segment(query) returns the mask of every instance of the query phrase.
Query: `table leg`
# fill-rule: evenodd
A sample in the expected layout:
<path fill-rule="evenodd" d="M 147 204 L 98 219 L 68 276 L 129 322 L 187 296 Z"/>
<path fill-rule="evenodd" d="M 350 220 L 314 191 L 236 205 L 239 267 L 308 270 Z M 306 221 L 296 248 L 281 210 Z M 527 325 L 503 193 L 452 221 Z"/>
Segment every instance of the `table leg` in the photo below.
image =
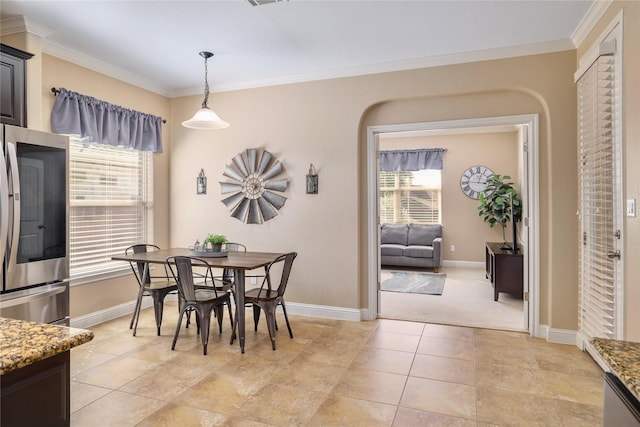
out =
<path fill-rule="evenodd" d="M 234 295 L 236 306 L 236 316 L 238 328 L 238 336 L 240 344 L 241 353 L 244 353 L 245 341 L 245 307 L 244 303 L 245 287 L 245 271 L 241 269 L 235 269 L 234 272 L 235 295 Z"/>

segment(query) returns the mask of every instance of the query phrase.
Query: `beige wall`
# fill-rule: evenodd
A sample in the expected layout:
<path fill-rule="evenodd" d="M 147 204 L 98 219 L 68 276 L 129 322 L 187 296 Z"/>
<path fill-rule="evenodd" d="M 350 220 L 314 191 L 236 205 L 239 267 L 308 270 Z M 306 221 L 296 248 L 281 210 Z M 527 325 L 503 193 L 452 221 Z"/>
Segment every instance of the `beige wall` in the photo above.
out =
<path fill-rule="evenodd" d="M 254 250 L 299 251 L 288 299 L 293 302 L 352 308 L 366 308 L 367 295 L 366 170 L 366 126 L 537 113 L 540 117 L 540 257 L 541 305 L 540 322 L 553 328 L 577 330 L 577 293 L 576 96 L 573 74 L 576 68 L 576 50 L 548 54 L 348 78 L 212 94 L 209 105 L 232 126 L 222 131 L 206 132 L 181 128 L 180 123 L 191 116 L 201 103 L 201 95 L 169 100 L 107 77 L 44 55 L 41 90 L 44 95 L 51 86 L 66 87 L 121 105 L 160 115 L 170 120 L 165 127 L 165 154 L 155 156 L 156 240 L 161 246 L 185 246 L 208 233 L 222 233 Z M 246 225 L 232 218 L 220 200 L 219 185 L 224 167 L 236 153 L 252 147 L 269 149 L 283 164 L 290 182 L 285 206 L 276 218 L 262 225 Z M 130 284 L 119 280 L 75 287 L 72 296 L 72 315 L 77 316 L 133 298 Z M 625 6 L 625 94 L 637 94 L 640 50 L 640 4 L 633 2 L 615 2 L 607 16 Z M 638 304 L 640 287 L 632 281 L 640 272 L 640 264 L 631 262 L 640 252 L 640 232 L 637 218 L 626 222 L 627 337 L 640 339 Z M 638 96 L 625 96 L 625 151 L 628 160 L 639 158 Z M 627 160 L 625 182 L 627 197 L 637 197 L 640 189 L 639 171 Z M 320 179 L 319 195 L 308 195 L 304 191 L 304 177 L 311 162 L 317 167 Z M 195 176 L 203 167 L 210 182 L 207 196 L 195 195 Z M 42 109 L 43 122 L 48 117 L 53 99 L 43 96 Z"/>
<path fill-rule="evenodd" d="M 624 174 L 623 183 L 624 199 L 633 198 L 640 201 L 640 170 L 637 165 L 640 157 L 640 119 L 640 80 L 638 76 L 640 72 L 640 2 L 632 1 L 617 1 L 612 4 L 598 24 L 585 40 L 578 48 L 577 60 L 586 52 L 619 12 L 623 9 L 623 88 L 622 92 L 623 100 L 623 138 Z M 640 217 L 632 218 L 624 217 L 624 247 L 622 251 L 624 258 L 624 301 L 625 324 L 624 337 L 629 340 L 640 341 L 640 283 L 638 279 L 640 275 L 640 264 L 638 260 L 640 253 Z"/>
<path fill-rule="evenodd" d="M 538 113 L 540 117 L 541 253 L 541 322 L 558 328 L 577 329 L 577 264 L 575 254 L 576 217 L 576 176 L 575 86 L 572 79 L 575 66 L 575 51 L 550 54 L 291 85 L 215 94 L 212 103 L 214 110 L 233 125 L 229 128 L 215 133 L 203 133 L 182 128 L 179 123 L 190 116 L 199 104 L 199 96 L 174 100 L 171 206 L 171 236 L 173 244 L 186 245 L 209 232 L 224 231 L 232 239 L 246 242 L 252 249 L 296 250 L 300 253 L 288 299 L 296 302 L 355 308 L 366 307 L 367 296 L 366 183 L 365 155 L 367 126 L 454 119 Z M 292 180 L 287 203 L 278 217 L 264 225 L 245 225 L 230 217 L 215 190 L 205 197 L 196 196 L 192 181 L 203 166 L 210 180 L 220 179 L 225 166 L 236 153 L 250 147 L 264 147 L 278 155 Z M 311 161 L 319 168 L 320 190 L 317 196 L 304 194 L 304 176 Z M 551 181 L 556 173 L 562 178 Z"/>
<path fill-rule="evenodd" d="M 170 117 L 170 100 L 160 96 L 45 54 L 42 55 L 43 75 L 41 90 L 42 102 L 41 102 L 43 122 L 41 128 L 50 132 L 49 118 L 55 98 L 49 89 L 62 87 L 131 109 L 160 116 L 166 118 Z M 134 300 L 138 291 L 132 275 L 124 277 L 71 287 L 71 316 L 76 317 L 101 310 Z M 169 183 L 170 178 L 169 161 L 171 150 L 169 130 L 166 126 L 163 130 L 163 153 L 153 155 L 154 171 L 154 242 L 163 248 L 169 245 Z"/>
<path fill-rule="evenodd" d="M 380 150 L 396 150 L 420 148 L 444 148 L 448 150 L 443 154 L 444 168 L 441 173 L 442 182 L 441 186 L 442 198 L 441 202 L 443 233 L 443 256 L 445 261 L 462 261 L 485 262 L 484 244 L 488 241 L 503 241 L 501 227 L 490 228 L 478 214 L 479 201 L 465 196 L 460 187 L 460 179 L 463 172 L 471 166 L 482 165 L 489 167 L 496 174 L 511 176 L 516 188 L 520 193 L 518 151 L 519 141 L 517 131 L 502 132 L 463 134 L 393 138 L 385 138 L 380 140 Z M 455 245 L 455 252 L 450 251 L 451 245 Z M 512 238 L 507 228 L 507 239 Z"/>

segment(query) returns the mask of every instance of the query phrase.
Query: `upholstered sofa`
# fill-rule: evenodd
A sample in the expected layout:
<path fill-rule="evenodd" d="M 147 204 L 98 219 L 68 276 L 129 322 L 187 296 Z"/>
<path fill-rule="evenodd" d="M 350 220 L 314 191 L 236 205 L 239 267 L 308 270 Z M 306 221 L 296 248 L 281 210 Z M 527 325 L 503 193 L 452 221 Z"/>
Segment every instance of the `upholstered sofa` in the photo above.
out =
<path fill-rule="evenodd" d="M 442 261 L 442 225 L 394 224 L 382 224 L 380 232 L 381 242 L 381 265 L 385 266 L 410 267 L 431 267 L 437 273 Z"/>

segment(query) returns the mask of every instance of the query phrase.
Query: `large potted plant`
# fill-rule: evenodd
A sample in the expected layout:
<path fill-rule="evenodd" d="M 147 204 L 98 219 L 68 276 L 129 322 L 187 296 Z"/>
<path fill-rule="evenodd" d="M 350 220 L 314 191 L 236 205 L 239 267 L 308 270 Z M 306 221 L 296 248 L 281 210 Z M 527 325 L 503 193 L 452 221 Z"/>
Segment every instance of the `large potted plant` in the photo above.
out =
<path fill-rule="evenodd" d="M 520 222 L 522 215 L 522 201 L 516 190 L 513 186 L 513 182 L 506 182 L 512 178 L 507 175 L 495 174 L 487 178 L 487 186 L 484 192 L 479 195 L 480 206 L 478 206 L 479 215 L 492 228 L 498 224 L 502 229 L 503 240 L 506 246 L 505 228 L 510 221 Z"/>

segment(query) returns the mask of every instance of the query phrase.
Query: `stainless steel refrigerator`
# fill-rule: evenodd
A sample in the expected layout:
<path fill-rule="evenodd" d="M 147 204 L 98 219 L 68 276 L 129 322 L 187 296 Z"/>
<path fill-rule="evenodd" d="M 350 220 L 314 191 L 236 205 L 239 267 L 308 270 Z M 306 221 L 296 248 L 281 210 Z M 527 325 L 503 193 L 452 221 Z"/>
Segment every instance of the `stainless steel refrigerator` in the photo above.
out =
<path fill-rule="evenodd" d="M 69 325 L 69 221 L 68 172 L 69 168 L 68 137 L 2 124 L 0 148 L 0 258 L 2 265 L 0 272 L 0 316 L 47 323 Z"/>

